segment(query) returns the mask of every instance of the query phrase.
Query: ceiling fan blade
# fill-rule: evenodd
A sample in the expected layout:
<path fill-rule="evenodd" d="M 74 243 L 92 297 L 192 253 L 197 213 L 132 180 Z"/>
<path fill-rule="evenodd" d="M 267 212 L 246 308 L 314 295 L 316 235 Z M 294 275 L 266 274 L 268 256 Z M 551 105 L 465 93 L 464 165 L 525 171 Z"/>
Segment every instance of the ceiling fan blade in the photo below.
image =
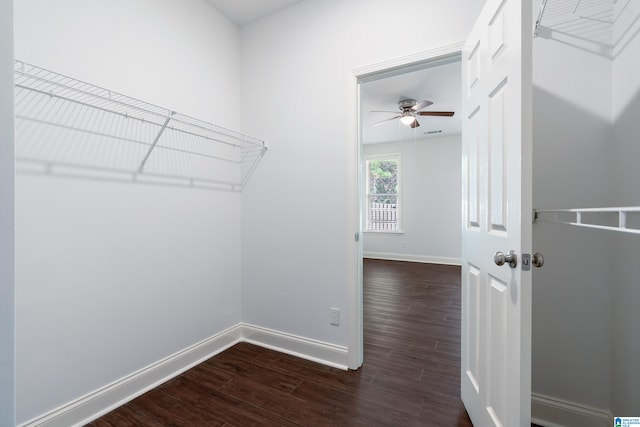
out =
<path fill-rule="evenodd" d="M 420 124 L 416 118 L 411 124 L 410 127 L 412 128 L 416 128 L 420 126 Z"/>
<path fill-rule="evenodd" d="M 420 112 L 416 112 L 417 115 L 424 116 L 439 116 L 450 117 L 454 115 L 455 113 L 451 111 L 422 111 Z"/>
<path fill-rule="evenodd" d="M 427 107 L 428 106 L 432 105 L 433 103 L 432 101 L 425 100 L 418 102 L 416 105 L 411 108 L 413 111 L 417 111 Z"/>
<path fill-rule="evenodd" d="M 400 118 L 401 116 L 398 115 L 378 122 L 371 125 L 371 127 L 377 126 L 385 122 Z"/>

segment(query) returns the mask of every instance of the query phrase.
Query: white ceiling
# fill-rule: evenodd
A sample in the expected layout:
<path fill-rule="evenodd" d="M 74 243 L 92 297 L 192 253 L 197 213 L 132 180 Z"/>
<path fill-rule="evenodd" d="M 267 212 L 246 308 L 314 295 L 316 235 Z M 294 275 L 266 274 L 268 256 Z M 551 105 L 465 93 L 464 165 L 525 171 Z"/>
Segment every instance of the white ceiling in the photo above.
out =
<path fill-rule="evenodd" d="M 222 13 L 236 23 L 240 27 L 283 9 L 303 0 L 206 0 Z"/>
<path fill-rule="evenodd" d="M 455 61 L 419 70 L 384 78 L 361 84 L 360 99 L 361 109 L 362 143 L 375 143 L 411 140 L 432 136 L 439 136 L 461 134 L 461 65 L 459 61 Z M 392 113 L 375 113 L 370 111 L 382 110 L 399 112 L 397 104 L 401 99 L 429 100 L 434 103 L 421 111 L 454 111 L 455 115 L 451 117 L 442 117 L 422 116 L 418 118 L 420 126 L 414 129 L 402 124 L 397 119 L 386 122 L 374 127 L 370 125 L 397 115 Z M 427 133 L 441 131 L 440 133 Z"/>

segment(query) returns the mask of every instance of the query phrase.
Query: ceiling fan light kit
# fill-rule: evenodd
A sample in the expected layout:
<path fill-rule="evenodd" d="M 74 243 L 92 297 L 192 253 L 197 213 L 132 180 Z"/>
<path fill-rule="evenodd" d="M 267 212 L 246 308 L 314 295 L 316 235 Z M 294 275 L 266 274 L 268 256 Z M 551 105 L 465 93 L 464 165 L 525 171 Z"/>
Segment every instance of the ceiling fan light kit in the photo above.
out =
<path fill-rule="evenodd" d="M 416 118 L 409 113 L 408 114 L 404 114 L 400 119 L 401 122 L 406 125 L 409 126 L 416 121 Z"/>

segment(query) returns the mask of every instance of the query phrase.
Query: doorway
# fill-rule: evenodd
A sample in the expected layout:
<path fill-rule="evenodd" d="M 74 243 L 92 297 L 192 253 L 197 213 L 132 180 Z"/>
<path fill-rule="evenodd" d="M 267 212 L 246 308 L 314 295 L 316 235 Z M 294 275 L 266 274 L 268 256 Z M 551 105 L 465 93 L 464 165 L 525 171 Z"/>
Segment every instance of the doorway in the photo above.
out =
<path fill-rule="evenodd" d="M 363 338 L 363 257 L 447 264 L 460 264 L 460 219 L 460 188 L 460 117 L 417 116 L 420 126 L 407 126 L 401 123 L 396 112 L 401 111 L 399 102 L 414 99 L 419 106 L 418 111 L 460 111 L 460 83 L 461 79 L 460 44 L 449 47 L 394 61 L 355 71 L 358 99 L 358 161 L 360 173 L 358 179 L 358 197 L 359 239 L 357 259 L 358 271 L 357 289 L 352 289 L 352 300 L 357 322 L 352 327 L 350 347 L 360 349 L 355 356 L 350 358 L 350 367 L 359 366 L 364 359 Z M 452 207 L 455 216 L 447 215 L 449 222 L 446 228 L 455 230 L 453 238 L 449 234 L 444 252 L 438 253 L 438 239 L 424 239 L 430 232 L 428 225 L 438 224 L 443 221 L 436 216 L 444 211 L 435 207 L 433 201 L 438 199 L 437 191 L 422 199 L 416 208 L 415 196 L 408 204 L 405 196 L 400 207 L 399 217 L 403 222 L 399 229 L 391 233 L 378 233 L 367 231 L 367 217 L 371 215 L 366 206 L 366 157 L 386 152 L 401 152 L 400 156 L 405 167 L 424 173 L 419 179 L 405 178 L 402 190 L 407 197 L 412 192 L 420 193 L 420 179 L 433 183 L 436 189 L 439 183 L 457 181 L 455 195 L 451 198 L 451 192 L 446 192 L 455 203 Z M 448 143 L 457 145 L 454 160 L 458 170 L 447 170 L 444 162 L 437 163 L 438 168 L 427 168 L 417 155 L 426 149 L 438 154 L 437 146 L 442 150 Z M 442 226 L 438 228 L 439 237 L 446 234 Z M 426 105 L 421 101 L 428 101 L 434 103 Z"/>
<path fill-rule="evenodd" d="M 461 185 L 461 121 L 460 117 L 461 91 L 461 63 L 457 58 L 425 63 L 420 68 L 412 67 L 407 73 L 399 69 L 397 75 L 360 83 L 361 144 L 363 177 L 362 199 L 363 233 L 363 255 L 368 258 L 456 265 L 460 263 Z M 409 124 L 402 123 L 405 119 L 414 120 Z M 404 107 L 413 104 L 413 108 Z"/>

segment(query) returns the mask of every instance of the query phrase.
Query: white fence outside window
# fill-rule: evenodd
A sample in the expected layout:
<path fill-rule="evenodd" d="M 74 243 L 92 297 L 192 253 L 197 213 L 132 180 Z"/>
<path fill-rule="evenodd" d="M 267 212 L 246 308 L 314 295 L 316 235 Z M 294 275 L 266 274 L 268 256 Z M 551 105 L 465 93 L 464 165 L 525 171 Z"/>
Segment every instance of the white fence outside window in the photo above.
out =
<path fill-rule="evenodd" d="M 399 231 L 398 210 L 398 204 L 399 202 L 397 194 L 372 194 L 368 196 L 367 207 L 367 218 L 366 231 Z"/>

